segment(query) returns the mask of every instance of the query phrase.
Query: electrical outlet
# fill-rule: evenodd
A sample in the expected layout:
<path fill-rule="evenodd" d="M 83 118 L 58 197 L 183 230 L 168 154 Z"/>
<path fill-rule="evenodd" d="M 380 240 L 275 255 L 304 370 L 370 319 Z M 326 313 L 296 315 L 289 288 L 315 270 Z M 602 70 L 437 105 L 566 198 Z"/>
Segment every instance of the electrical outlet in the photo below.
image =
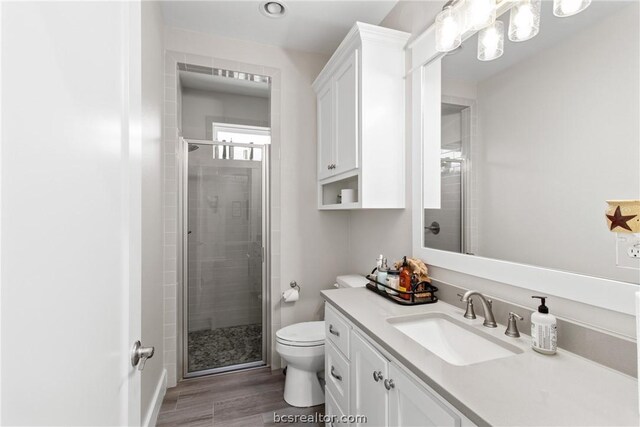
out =
<path fill-rule="evenodd" d="M 622 268 L 627 268 L 640 270 L 640 233 L 633 234 L 627 233 L 616 233 L 616 266 Z"/>

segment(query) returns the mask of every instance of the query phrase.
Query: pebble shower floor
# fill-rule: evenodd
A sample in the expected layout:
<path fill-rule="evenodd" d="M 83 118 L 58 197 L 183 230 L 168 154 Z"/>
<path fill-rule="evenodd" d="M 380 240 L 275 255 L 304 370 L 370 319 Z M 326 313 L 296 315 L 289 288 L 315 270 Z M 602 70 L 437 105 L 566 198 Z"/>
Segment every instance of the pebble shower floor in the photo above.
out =
<path fill-rule="evenodd" d="M 210 369 L 258 361 L 262 361 L 262 326 L 257 324 L 244 325 L 189 332 L 188 340 L 189 372 L 195 372 Z"/>

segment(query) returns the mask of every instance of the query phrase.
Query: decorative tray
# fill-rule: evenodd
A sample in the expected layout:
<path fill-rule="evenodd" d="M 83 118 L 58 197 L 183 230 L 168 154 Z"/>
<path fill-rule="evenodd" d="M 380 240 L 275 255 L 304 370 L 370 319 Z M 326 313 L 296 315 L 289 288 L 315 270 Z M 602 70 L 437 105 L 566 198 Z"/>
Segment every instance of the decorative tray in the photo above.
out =
<path fill-rule="evenodd" d="M 366 276 L 370 283 L 366 284 L 366 288 L 400 305 L 417 305 L 434 303 L 439 300 L 435 294 L 439 289 L 428 282 L 421 282 L 414 285 L 412 291 L 401 291 L 390 287 L 377 281 L 375 276 L 371 275 Z"/>

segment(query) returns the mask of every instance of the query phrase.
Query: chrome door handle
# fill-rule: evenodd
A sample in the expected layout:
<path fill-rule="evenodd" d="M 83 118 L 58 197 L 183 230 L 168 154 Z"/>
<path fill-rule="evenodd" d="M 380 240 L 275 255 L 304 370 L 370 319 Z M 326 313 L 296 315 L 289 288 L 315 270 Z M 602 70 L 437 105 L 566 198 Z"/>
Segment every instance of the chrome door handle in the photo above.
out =
<path fill-rule="evenodd" d="M 329 332 L 334 335 L 339 337 L 340 335 L 339 331 L 338 331 L 334 329 L 333 330 L 333 325 L 330 324 L 329 327 Z"/>
<path fill-rule="evenodd" d="M 147 360 L 148 359 L 153 357 L 155 351 L 155 347 L 142 347 L 141 343 L 138 339 L 134 344 L 131 351 L 131 363 L 133 367 L 137 366 L 138 370 L 142 371 Z"/>
<path fill-rule="evenodd" d="M 395 385 L 393 380 L 391 379 L 385 379 L 384 381 L 384 385 L 387 390 L 391 390 L 391 389 L 395 388 Z"/>
<path fill-rule="evenodd" d="M 336 373 L 335 368 L 332 364 L 330 372 L 331 376 L 338 380 L 338 381 L 342 381 L 342 376 Z"/>
<path fill-rule="evenodd" d="M 374 371 L 373 374 L 373 379 L 377 382 L 383 379 L 383 376 L 381 371 Z"/>

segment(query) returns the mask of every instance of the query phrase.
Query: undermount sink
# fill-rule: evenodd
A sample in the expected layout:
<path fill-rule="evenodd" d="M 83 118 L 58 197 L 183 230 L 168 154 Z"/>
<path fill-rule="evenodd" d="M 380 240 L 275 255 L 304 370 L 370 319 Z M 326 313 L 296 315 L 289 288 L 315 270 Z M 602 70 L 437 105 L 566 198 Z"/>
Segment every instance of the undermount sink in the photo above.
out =
<path fill-rule="evenodd" d="M 476 329 L 443 313 L 430 313 L 426 314 L 397 317 L 386 319 L 391 325 L 410 338 L 445 361 L 454 365 L 463 366 L 512 356 L 523 352 L 523 350 L 517 347 Z"/>

